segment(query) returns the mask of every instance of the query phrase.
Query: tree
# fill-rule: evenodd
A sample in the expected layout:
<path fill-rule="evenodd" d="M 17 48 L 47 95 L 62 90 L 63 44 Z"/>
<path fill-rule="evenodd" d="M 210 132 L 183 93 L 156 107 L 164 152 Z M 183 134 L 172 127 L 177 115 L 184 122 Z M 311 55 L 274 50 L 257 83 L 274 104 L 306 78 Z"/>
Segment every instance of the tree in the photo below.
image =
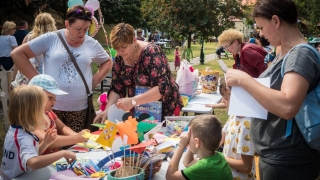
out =
<path fill-rule="evenodd" d="M 210 36 L 216 36 L 220 34 L 223 30 L 229 27 L 233 27 L 234 23 L 231 21 L 231 17 L 237 17 L 241 16 L 240 3 L 236 0 L 228 0 L 224 1 L 220 0 L 144 0 L 142 3 L 142 10 L 143 16 L 147 21 L 150 26 L 154 29 L 158 29 L 165 32 L 169 33 L 172 37 L 179 37 L 180 35 L 188 37 L 188 49 L 192 48 L 191 47 L 191 35 L 196 32 L 203 40 Z"/>
<path fill-rule="evenodd" d="M 141 5 L 140 0 L 121 0 L 121 2 L 117 1 L 102 1 L 101 7 L 102 11 L 105 21 L 106 24 L 116 24 L 122 22 L 128 23 L 132 25 L 133 26 L 140 26 L 143 22 L 143 21 L 140 9 Z"/>
<path fill-rule="evenodd" d="M 299 20 L 307 24 L 308 30 L 310 34 L 318 33 L 320 32 L 318 27 L 317 26 L 320 22 L 320 10 L 319 12 L 320 6 L 320 0 L 307 0 L 309 1 L 301 0 L 294 0 L 297 6 L 299 15 Z"/>

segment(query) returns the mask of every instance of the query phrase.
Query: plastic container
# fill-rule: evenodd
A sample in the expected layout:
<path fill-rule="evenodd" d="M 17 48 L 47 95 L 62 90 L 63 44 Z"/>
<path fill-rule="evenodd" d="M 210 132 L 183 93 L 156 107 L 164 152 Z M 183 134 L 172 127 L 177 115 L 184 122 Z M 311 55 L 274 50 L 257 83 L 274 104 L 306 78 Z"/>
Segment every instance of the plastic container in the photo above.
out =
<path fill-rule="evenodd" d="M 176 134 L 178 135 L 182 133 L 185 128 L 189 123 L 195 116 L 167 116 L 165 117 L 166 123 L 166 127 L 167 131 L 171 134 Z"/>
<path fill-rule="evenodd" d="M 109 173 L 107 177 L 108 180 L 144 180 L 145 178 L 145 174 L 144 169 L 136 167 L 131 167 L 137 169 L 141 170 L 140 171 L 140 173 L 130 176 L 122 177 L 114 177 L 114 176 L 116 172 L 116 170 L 114 170 L 110 172 Z M 124 167 L 126 171 L 128 171 L 132 168 L 128 166 L 126 166 Z"/>

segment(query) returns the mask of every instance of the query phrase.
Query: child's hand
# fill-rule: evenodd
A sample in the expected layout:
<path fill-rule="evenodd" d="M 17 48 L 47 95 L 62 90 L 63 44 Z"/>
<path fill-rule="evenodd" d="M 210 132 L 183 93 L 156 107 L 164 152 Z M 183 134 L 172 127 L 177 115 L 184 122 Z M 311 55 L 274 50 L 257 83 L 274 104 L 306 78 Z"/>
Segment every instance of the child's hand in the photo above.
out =
<path fill-rule="evenodd" d="M 181 133 L 180 136 L 180 145 L 182 148 L 186 148 L 188 146 L 190 138 L 190 129 L 189 131 Z"/>
<path fill-rule="evenodd" d="M 73 152 L 65 150 L 61 150 L 63 151 L 63 156 L 66 160 L 68 163 L 69 164 L 75 160 L 76 158 L 76 154 Z"/>
<path fill-rule="evenodd" d="M 205 107 L 212 107 L 212 105 L 210 104 L 205 104 Z"/>
<path fill-rule="evenodd" d="M 90 130 L 86 129 L 83 130 L 76 135 L 78 138 L 77 137 L 78 141 L 79 142 L 83 142 L 88 141 L 89 138 L 86 138 L 82 136 L 86 133 L 84 132 L 90 132 Z"/>
<path fill-rule="evenodd" d="M 47 146 L 53 143 L 57 137 L 57 132 L 55 124 L 53 127 L 47 130 L 45 135 L 44 137 L 43 144 L 44 142 Z"/>

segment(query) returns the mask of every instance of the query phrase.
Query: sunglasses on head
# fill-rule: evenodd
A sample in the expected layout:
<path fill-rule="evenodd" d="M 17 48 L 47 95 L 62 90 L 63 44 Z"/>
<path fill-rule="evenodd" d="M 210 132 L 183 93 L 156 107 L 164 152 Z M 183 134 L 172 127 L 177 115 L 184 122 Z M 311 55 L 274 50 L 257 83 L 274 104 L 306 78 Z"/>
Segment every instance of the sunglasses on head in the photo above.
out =
<path fill-rule="evenodd" d="M 85 10 L 84 12 L 82 9 L 75 9 L 73 12 L 79 17 L 77 18 L 82 18 L 80 17 L 91 19 L 92 18 L 92 14 L 91 11 L 90 11 L 86 9 Z"/>

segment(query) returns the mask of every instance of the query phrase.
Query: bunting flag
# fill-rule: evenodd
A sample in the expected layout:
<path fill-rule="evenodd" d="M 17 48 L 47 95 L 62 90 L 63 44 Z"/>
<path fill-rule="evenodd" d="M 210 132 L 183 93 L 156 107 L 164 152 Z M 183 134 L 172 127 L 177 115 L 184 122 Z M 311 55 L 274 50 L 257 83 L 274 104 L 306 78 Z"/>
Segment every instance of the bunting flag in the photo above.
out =
<path fill-rule="evenodd" d="M 143 153 L 143 152 L 146 148 L 148 146 L 155 145 L 157 144 L 154 139 L 150 139 L 152 140 L 145 141 L 137 145 L 133 146 L 129 148 L 127 148 L 135 152 L 140 154 Z"/>

